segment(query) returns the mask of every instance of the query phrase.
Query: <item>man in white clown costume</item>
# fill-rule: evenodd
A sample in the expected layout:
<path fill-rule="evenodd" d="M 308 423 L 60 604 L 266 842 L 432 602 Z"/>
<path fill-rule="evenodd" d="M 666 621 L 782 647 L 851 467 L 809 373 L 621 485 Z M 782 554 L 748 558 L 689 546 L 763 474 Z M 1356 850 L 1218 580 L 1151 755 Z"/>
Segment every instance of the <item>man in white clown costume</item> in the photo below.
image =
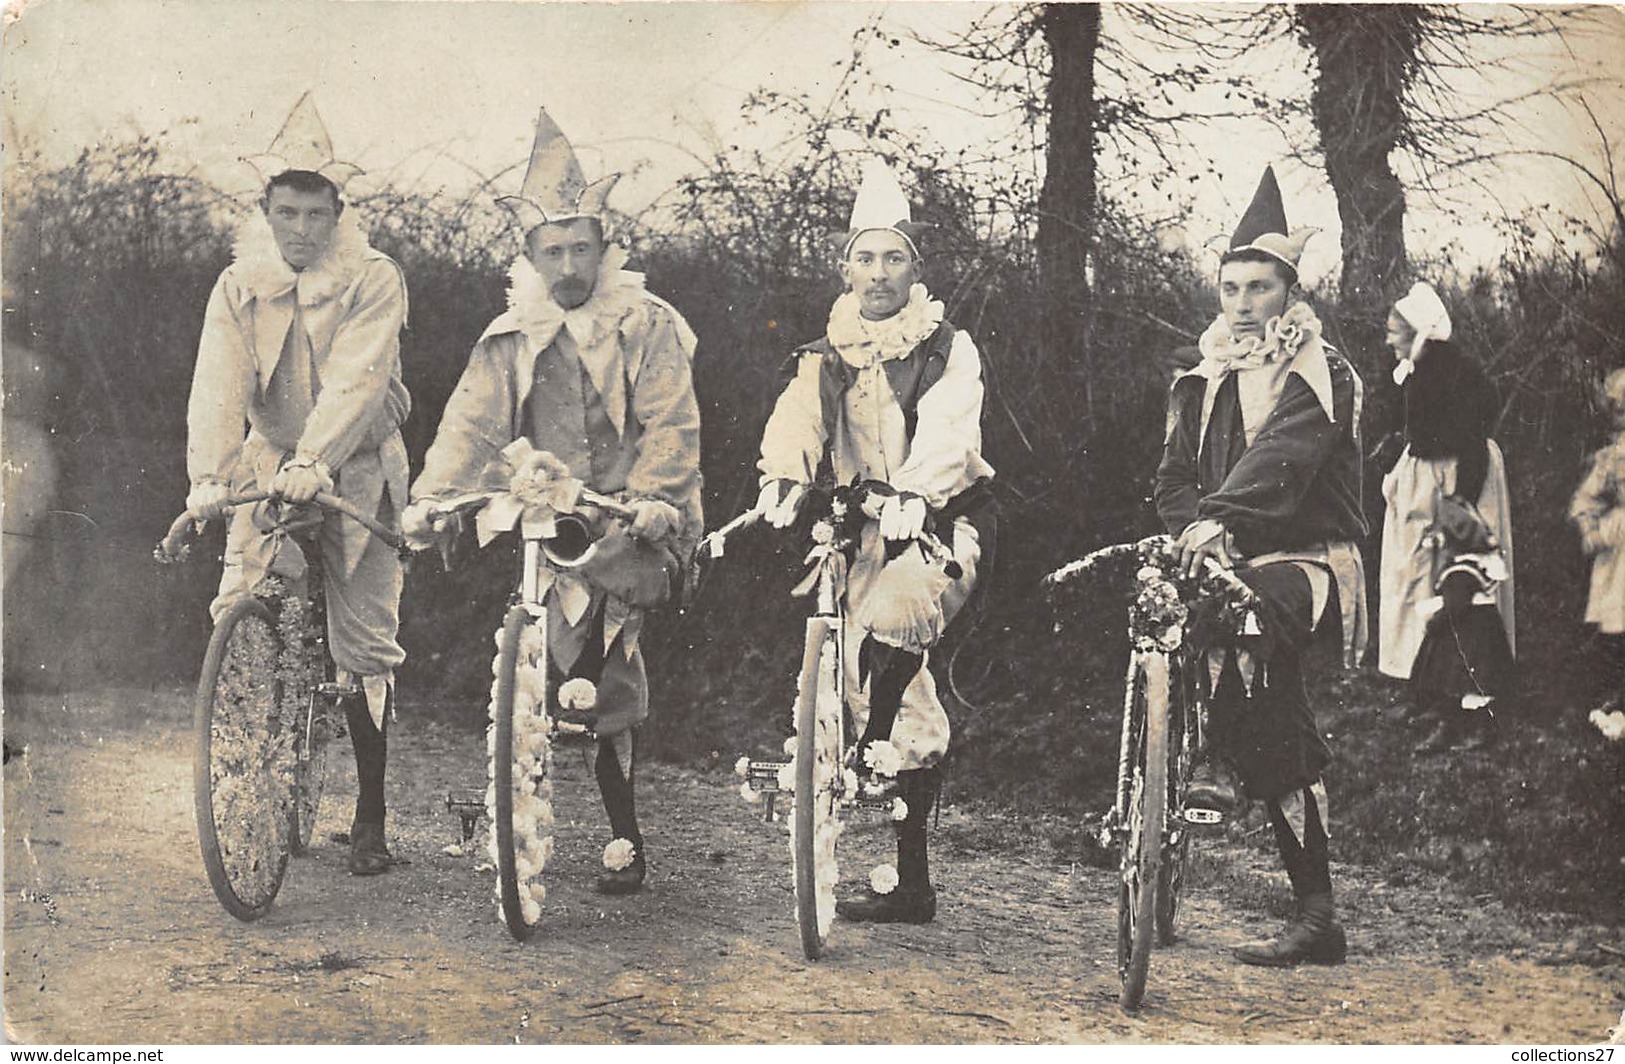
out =
<path fill-rule="evenodd" d="M 1320 322 L 1300 295 L 1297 264 L 1312 229 L 1289 230 L 1273 170 L 1267 168 L 1252 202 L 1219 262 L 1220 314 L 1199 340 L 1201 361 L 1173 382 L 1164 455 L 1157 474 L 1155 504 L 1168 532 L 1178 538 L 1182 564 L 1193 574 L 1209 559 L 1231 568 L 1258 596 L 1256 615 L 1236 634 L 1207 649 L 1206 662 L 1212 686 L 1208 759 L 1198 767 L 1186 800 L 1225 811 L 1237 800 L 1233 772 L 1249 796 L 1265 802 L 1299 911 L 1278 937 L 1235 947 L 1237 960 L 1268 967 L 1344 961 L 1345 932 L 1336 919 L 1329 868 L 1329 811 L 1321 774 L 1331 758 L 1308 703 L 1301 658 L 1318 631 L 1340 626 L 1345 666 L 1354 667 L 1366 641 L 1365 579 L 1358 545 L 1366 531 L 1362 508 L 1359 430 L 1362 384 L 1347 360 L 1322 341 Z"/>
<path fill-rule="evenodd" d="M 407 291 L 399 266 L 372 246 L 340 196 L 358 167 L 335 161 L 329 137 L 308 93 L 300 99 L 265 155 L 248 159 L 267 179 L 260 212 L 242 223 L 231 263 L 221 274 L 207 304 L 188 408 L 188 510 L 199 519 L 219 518 L 231 493 L 265 488 L 291 504 L 309 503 L 319 491 L 332 492 L 391 527 L 407 497 L 408 461 L 399 429 L 410 408 L 402 378 L 398 339 L 407 317 Z M 385 841 L 386 722 L 393 709 L 393 671 L 405 658 L 396 636 L 403 573 L 396 552 L 353 521 L 329 513 L 320 528 L 330 651 L 341 682 L 355 685 L 343 702 L 360 780 L 347 867 L 355 875 L 381 874 L 393 863 Z M 216 618 L 264 574 L 267 549 L 291 549 L 286 540 L 262 532 L 263 508 L 244 506 L 230 515 L 222 582 L 210 610 Z"/>
<path fill-rule="evenodd" d="M 524 232 L 524 251 L 511 268 L 507 310 L 493 321 L 476 343 L 415 484 L 404 524 L 409 535 L 425 539 L 437 534 L 433 515 L 439 502 L 492 483 L 493 471 L 506 468 L 503 448 L 520 439 L 557 458 L 590 489 L 624 499 L 637 514 L 627 530 L 607 526 L 598 556 L 615 560 L 591 572 L 558 573 L 547 593 L 551 616 L 549 657 L 557 680 L 581 679 L 594 684 L 593 704 L 586 720 L 597 737 L 596 775 L 613 834 L 595 888 L 606 894 L 640 891 L 647 870 L 634 799 L 635 734 L 649 712 L 648 682 L 638 638 L 644 612 L 673 596 L 703 527 L 699 463 L 700 421 L 690 373 L 696 338 L 676 309 L 645 290 L 642 274 L 625 271 L 626 252 L 607 242 L 606 198 L 619 174 L 587 184 L 570 143 L 544 110 L 539 116 L 532 154 L 520 195 L 503 199 Z"/>
<path fill-rule="evenodd" d="M 846 290 L 833 304 L 824 337 L 794 352 L 792 378 L 778 399 L 764 433 L 759 464 L 762 485 L 757 508 L 775 528 L 789 526 L 826 456 L 839 485 L 863 480 L 880 503 L 878 521 L 866 525 L 848 577 L 846 651 L 850 663 L 848 699 L 862 733 L 853 751 L 856 771 L 893 769 L 908 815 L 897 824 L 897 883 L 892 891 L 839 900 L 836 912 L 853 921 L 924 923 L 934 919 L 937 897 L 927 869 L 926 823 L 940 789 L 940 763 L 948 748 L 951 727 L 927 663 L 927 653 L 965 603 L 975 583 L 982 544 L 969 512 L 992 500 L 987 484 L 994 470 L 980 455 L 983 390 L 979 353 L 969 334 L 954 327 L 921 281 L 920 230 L 894 173 L 878 160 L 866 166 L 838 264 Z M 895 549 L 918 536 L 931 512 L 962 573 L 954 579 L 917 549 Z"/>

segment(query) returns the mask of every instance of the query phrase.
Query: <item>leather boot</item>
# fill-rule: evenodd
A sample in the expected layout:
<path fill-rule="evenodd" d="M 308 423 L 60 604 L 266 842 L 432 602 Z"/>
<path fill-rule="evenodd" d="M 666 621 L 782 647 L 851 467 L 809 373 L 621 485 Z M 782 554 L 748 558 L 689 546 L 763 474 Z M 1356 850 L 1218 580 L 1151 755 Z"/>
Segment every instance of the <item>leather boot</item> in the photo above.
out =
<path fill-rule="evenodd" d="M 630 840 L 634 848 L 634 857 L 627 867 L 617 870 L 604 870 L 595 877 L 594 891 L 607 895 L 626 895 L 640 891 L 646 877 L 644 841 L 636 819 L 634 787 L 635 769 L 635 737 L 630 771 L 623 776 L 612 739 L 599 739 L 595 770 L 597 779 L 614 838 Z"/>
<path fill-rule="evenodd" d="M 868 888 L 862 896 L 837 902 L 837 914 L 855 922 L 924 924 L 933 921 L 936 910 L 936 894 L 930 882 L 927 848 L 926 823 L 940 790 L 941 776 L 940 767 L 898 773 L 900 795 L 908 806 L 908 817 L 896 825 L 898 885 L 890 893 L 880 894 Z"/>
<path fill-rule="evenodd" d="M 1301 900 L 1299 913 L 1276 938 L 1247 943 L 1234 947 L 1235 959 L 1247 964 L 1276 967 L 1290 967 L 1304 962 L 1329 965 L 1343 963 L 1346 957 L 1346 938 L 1344 930 L 1336 918 L 1332 895 L 1328 892 L 1308 895 Z"/>
<path fill-rule="evenodd" d="M 347 862 L 348 871 L 353 875 L 370 876 L 382 873 L 395 863 L 385 841 L 385 808 L 384 785 L 387 756 L 387 726 L 394 693 L 391 689 L 385 709 L 383 729 L 374 724 L 364 695 L 349 696 L 343 702 L 357 767 L 358 795 L 350 835 L 350 851 Z"/>

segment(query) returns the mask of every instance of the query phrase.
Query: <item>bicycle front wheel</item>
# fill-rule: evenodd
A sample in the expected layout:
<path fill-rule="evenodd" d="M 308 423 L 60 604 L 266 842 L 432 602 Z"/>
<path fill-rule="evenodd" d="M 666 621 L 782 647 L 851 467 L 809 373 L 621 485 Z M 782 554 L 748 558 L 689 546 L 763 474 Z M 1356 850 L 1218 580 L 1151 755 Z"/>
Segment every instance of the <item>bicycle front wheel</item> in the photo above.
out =
<path fill-rule="evenodd" d="M 1134 778 L 1130 793 L 1128 834 L 1121 856 L 1118 907 L 1118 962 L 1122 985 L 1119 1004 L 1126 1010 L 1136 1009 L 1143 1000 L 1155 928 L 1155 910 L 1163 846 L 1168 825 L 1169 670 L 1167 657 L 1156 653 L 1138 654 L 1133 677 L 1135 706 L 1131 719 L 1140 741 L 1131 760 Z"/>
<path fill-rule="evenodd" d="M 496 893 L 501 917 L 515 940 L 525 941 L 537 930 L 546 889 L 541 877 L 553 849 L 550 719 L 548 711 L 545 618 L 535 623 L 526 608 L 516 605 L 508 611 L 500 634 L 489 737 L 490 779 L 486 802 L 492 817 L 493 858 L 498 870 Z"/>
<path fill-rule="evenodd" d="M 283 716 L 279 668 L 283 646 L 271 608 L 257 598 L 245 598 L 229 606 L 211 635 L 194 702 L 194 805 L 202 857 L 211 886 L 223 906 L 236 918 L 249 922 L 265 914 L 280 889 L 288 863 L 294 817 L 295 729 Z"/>
<path fill-rule="evenodd" d="M 796 708 L 795 783 L 791 838 L 798 927 L 805 957 L 814 961 L 822 956 L 835 909 L 835 889 L 839 877 L 834 846 L 841 829 L 838 814 L 836 786 L 842 770 L 840 732 L 842 722 L 839 655 L 840 629 L 826 618 L 809 619 Z"/>

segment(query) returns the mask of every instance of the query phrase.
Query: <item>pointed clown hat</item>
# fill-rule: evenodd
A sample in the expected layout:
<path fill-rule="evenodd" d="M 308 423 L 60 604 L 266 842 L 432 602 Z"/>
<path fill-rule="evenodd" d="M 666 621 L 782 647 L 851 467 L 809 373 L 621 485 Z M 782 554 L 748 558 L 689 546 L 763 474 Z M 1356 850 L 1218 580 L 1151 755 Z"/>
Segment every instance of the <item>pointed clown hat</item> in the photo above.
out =
<path fill-rule="evenodd" d="M 356 164 L 336 161 L 328 132 L 315 106 L 311 93 L 307 91 L 299 98 L 265 154 L 243 157 L 260 175 L 263 181 L 268 182 L 279 174 L 292 170 L 300 170 L 314 172 L 331 181 L 341 193 L 348 181 L 363 170 Z"/>
<path fill-rule="evenodd" d="M 1229 261 L 1240 252 L 1249 251 L 1260 252 L 1287 265 L 1295 272 L 1307 241 L 1319 229 L 1309 226 L 1290 231 L 1286 219 L 1280 190 L 1272 167 L 1267 165 L 1252 200 L 1231 238 L 1220 262 Z"/>
<path fill-rule="evenodd" d="M 910 204 L 894 171 L 881 159 L 873 158 L 865 162 L 848 229 L 842 241 L 842 258 L 849 251 L 853 242 L 864 232 L 879 230 L 895 232 L 906 240 L 916 259 L 921 258 L 916 240 L 929 228 L 928 224 L 912 222 Z"/>
<path fill-rule="evenodd" d="M 597 219 L 607 232 L 608 220 L 605 214 L 607 196 L 622 175 L 612 174 L 588 184 L 573 149 L 563 133 L 544 108 L 539 111 L 533 147 L 519 195 L 501 197 L 496 201 L 511 211 L 525 234 L 538 226 L 585 218 Z"/>

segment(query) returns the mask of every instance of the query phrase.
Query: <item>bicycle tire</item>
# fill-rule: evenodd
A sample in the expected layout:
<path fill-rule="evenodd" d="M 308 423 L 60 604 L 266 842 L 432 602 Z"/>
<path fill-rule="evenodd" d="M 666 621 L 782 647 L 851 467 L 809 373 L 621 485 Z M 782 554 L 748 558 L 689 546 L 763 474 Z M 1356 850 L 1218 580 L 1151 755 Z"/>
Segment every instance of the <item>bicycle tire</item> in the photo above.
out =
<path fill-rule="evenodd" d="M 292 729 L 283 727 L 279 668 L 283 642 L 269 606 L 251 596 L 231 604 L 215 627 L 205 655 L 194 702 L 194 808 L 202 858 L 211 887 L 224 908 L 239 920 L 251 921 L 265 915 L 281 887 L 288 863 L 292 796 Z"/>
<path fill-rule="evenodd" d="M 550 740 L 547 733 L 545 695 L 541 711 L 543 722 L 516 729 L 517 682 L 522 638 L 533 617 L 524 607 L 516 605 L 509 610 L 504 619 L 497 664 L 492 726 L 494 734 L 491 756 L 491 785 L 494 791 L 493 834 L 498 875 L 498 900 L 503 921 L 514 940 L 527 941 L 540 924 L 540 899 L 531 899 L 532 881 L 541 871 L 522 876 L 521 861 L 534 865 L 529 849 L 522 841 L 527 833 L 516 832 L 515 817 L 519 811 L 521 786 L 533 795 L 538 784 L 545 785 L 550 756 Z M 522 761 L 541 766 L 541 774 L 524 778 Z M 516 732 L 529 744 L 530 756 L 516 746 Z M 544 648 L 540 671 L 545 678 L 547 672 Z"/>
<path fill-rule="evenodd" d="M 1145 991 L 1155 930 L 1155 910 L 1159 872 L 1167 823 L 1168 717 L 1168 666 L 1166 657 L 1153 653 L 1137 657 L 1136 720 L 1143 723 L 1143 742 L 1133 762 L 1138 779 L 1129 808 L 1129 830 L 1121 858 L 1121 882 L 1118 905 L 1119 947 L 1119 970 L 1123 985 L 1119 1000 L 1122 1008 L 1131 1012 L 1139 1007 Z"/>
<path fill-rule="evenodd" d="M 839 629 L 824 618 L 811 618 L 808 625 L 796 707 L 795 785 L 791 837 L 797 919 L 804 954 L 809 961 L 822 958 L 834 912 L 834 890 L 838 876 L 833 846 L 840 830 L 834 783 L 840 772 L 841 693 L 839 687 Z"/>

